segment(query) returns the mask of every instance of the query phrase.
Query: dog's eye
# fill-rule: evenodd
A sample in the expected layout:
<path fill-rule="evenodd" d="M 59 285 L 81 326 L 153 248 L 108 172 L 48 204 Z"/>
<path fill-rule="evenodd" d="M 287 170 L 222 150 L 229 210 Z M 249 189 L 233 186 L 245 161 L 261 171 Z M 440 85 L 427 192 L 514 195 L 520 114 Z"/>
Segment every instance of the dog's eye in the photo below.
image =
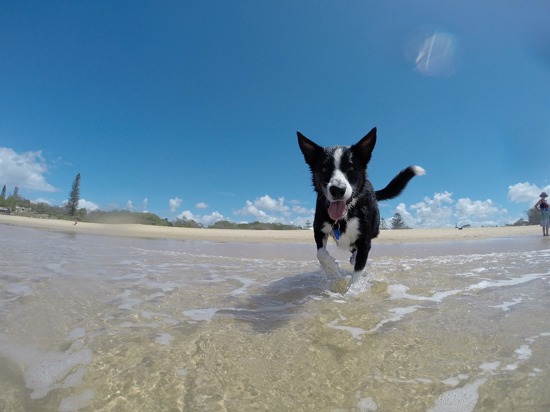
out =
<path fill-rule="evenodd" d="M 355 169 L 352 167 L 351 167 L 346 170 L 346 174 L 351 174 L 355 173 Z"/>

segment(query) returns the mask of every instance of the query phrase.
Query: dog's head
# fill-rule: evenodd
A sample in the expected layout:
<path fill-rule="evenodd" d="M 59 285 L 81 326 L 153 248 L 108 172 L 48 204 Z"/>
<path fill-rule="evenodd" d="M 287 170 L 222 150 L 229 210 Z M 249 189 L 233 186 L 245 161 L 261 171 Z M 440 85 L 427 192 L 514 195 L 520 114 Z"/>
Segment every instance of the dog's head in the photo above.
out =
<path fill-rule="evenodd" d="M 318 194 L 325 197 L 327 204 L 327 210 L 330 218 L 336 221 L 342 219 L 346 216 L 349 205 L 353 199 L 354 194 L 362 190 L 366 177 L 366 169 L 376 142 L 376 128 L 374 128 L 357 143 L 351 146 L 321 147 L 297 131 L 299 145 L 305 160 L 309 166 L 312 174 L 313 186 Z"/>

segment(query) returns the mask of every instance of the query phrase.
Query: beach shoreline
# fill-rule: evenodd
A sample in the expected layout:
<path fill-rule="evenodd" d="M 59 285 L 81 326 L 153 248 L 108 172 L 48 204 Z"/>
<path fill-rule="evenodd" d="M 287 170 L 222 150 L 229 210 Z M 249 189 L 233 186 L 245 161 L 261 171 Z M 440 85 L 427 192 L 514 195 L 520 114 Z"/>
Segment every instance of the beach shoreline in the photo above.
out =
<path fill-rule="evenodd" d="M 9 225 L 69 233 L 110 236 L 155 239 L 173 239 L 191 241 L 233 242 L 250 243 L 313 243 L 313 232 L 309 230 L 252 230 L 230 229 L 188 228 L 132 224 L 107 224 L 80 222 L 75 225 L 73 221 L 5 215 L 0 215 L 0 225 Z M 522 236 L 533 236 L 540 235 L 540 226 L 530 226 L 517 226 L 495 227 L 465 228 L 461 230 L 454 228 L 441 228 L 394 230 L 382 230 L 375 243 L 412 243 L 506 238 Z"/>

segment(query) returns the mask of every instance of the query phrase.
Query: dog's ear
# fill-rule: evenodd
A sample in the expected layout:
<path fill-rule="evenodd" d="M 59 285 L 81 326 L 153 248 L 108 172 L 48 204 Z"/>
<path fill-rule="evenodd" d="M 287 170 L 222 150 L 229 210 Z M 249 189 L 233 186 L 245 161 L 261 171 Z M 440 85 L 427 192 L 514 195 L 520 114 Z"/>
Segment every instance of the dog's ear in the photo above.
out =
<path fill-rule="evenodd" d="M 360 159 L 364 162 L 365 165 L 370 161 L 372 153 L 376 143 L 376 134 L 377 130 L 375 126 L 366 136 L 365 136 L 357 143 L 351 147 L 351 150 L 358 155 Z"/>
<path fill-rule="evenodd" d="M 315 159 L 318 158 L 319 153 L 323 151 L 323 148 L 318 145 L 309 139 L 299 132 L 297 132 L 298 142 L 301 150 L 304 156 L 304 158 L 307 164 L 311 165 L 315 163 Z"/>

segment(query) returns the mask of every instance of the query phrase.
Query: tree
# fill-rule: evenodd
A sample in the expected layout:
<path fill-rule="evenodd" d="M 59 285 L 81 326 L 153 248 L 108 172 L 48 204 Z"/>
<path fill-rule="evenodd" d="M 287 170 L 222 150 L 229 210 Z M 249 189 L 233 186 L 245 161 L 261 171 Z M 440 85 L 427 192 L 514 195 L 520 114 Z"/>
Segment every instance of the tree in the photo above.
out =
<path fill-rule="evenodd" d="M 515 222 L 509 225 L 510 226 L 518 226 L 535 225 L 539 225 L 540 223 L 540 211 L 535 208 L 531 208 L 524 212 L 526 213 L 527 219 L 521 218 Z"/>
<path fill-rule="evenodd" d="M 78 209 L 78 205 L 80 200 L 80 173 L 78 173 L 75 178 L 73 183 L 66 207 L 68 214 L 74 217 Z"/>
<path fill-rule="evenodd" d="M 0 195 L 0 206 L 6 207 L 12 210 L 15 210 L 18 205 L 19 201 L 23 200 L 22 199 L 18 194 L 19 187 L 15 186 L 15 187 L 12 195 L 11 195 L 6 198 L 6 188 L 5 184 Z"/>
<path fill-rule="evenodd" d="M 404 220 L 400 214 L 401 213 L 395 213 L 392 219 L 391 228 L 392 230 L 401 229 L 409 229 Z"/>
<path fill-rule="evenodd" d="M 200 228 L 203 226 L 199 223 L 198 223 L 194 220 L 190 219 L 190 220 L 184 217 L 180 218 L 177 218 L 172 222 L 172 226 L 176 227 L 195 228 Z"/>
<path fill-rule="evenodd" d="M 527 220 L 529 225 L 539 225 L 540 223 L 540 211 L 534 208 L 530 208 L 529 210 L 525 211 L 528 220 Z"/>
<path fill-rule="evenodd" d="M 380 229 L 382 230 L 386 230 L 388 229 L 388 225 L 385 219 L 383 218 L 381 218 L 380 221 Z"/>

